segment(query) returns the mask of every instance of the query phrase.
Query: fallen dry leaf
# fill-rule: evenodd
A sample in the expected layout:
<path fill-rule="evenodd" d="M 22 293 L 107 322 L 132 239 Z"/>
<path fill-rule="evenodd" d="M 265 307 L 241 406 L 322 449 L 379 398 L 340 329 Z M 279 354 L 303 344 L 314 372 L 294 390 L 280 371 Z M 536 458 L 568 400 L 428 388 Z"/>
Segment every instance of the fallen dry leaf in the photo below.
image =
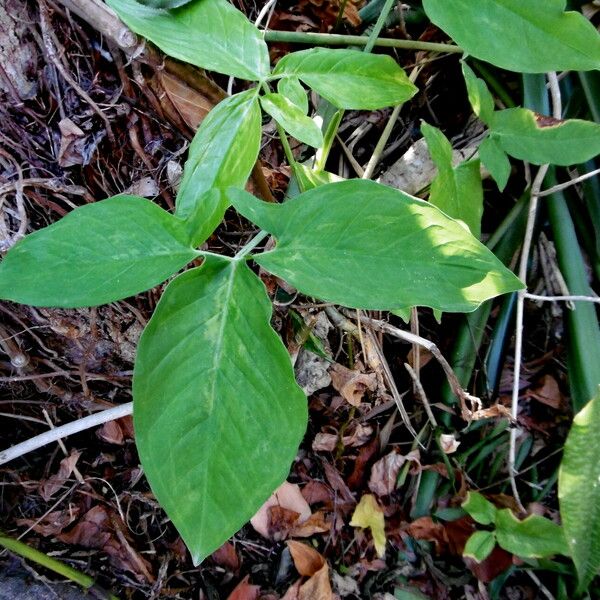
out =
<path fill-rule="evenodd" d="M 395 451 L 388 454 L 374 464 L 371 470 L 371 474 L 368 485 L 369 489 L 378 496 L 385 496 L 389 495 L 395 491 L 400 470 L 404 464 L 408 461 L 419 463 L 420 456 L 417 449 L 404 456 Z"/>
<path fill-rule="evenodd" d="M 17 524 L 21 526 L 32 527 L 32 529 L 43 536 L 56 536 L 75 521 L 79 515 L 79 508 L 70 506 L 68 510 L 53 511 L 43 516 L 42 520 L 36 519 L 18 519 Z"/>
<path fill-rule="evenodd" d="M 365 374 L 355 370 L 351 370 L 337 363 L 331 366 L 329 372 L 331 376 L 333 386 L 342 396 L 347 402 L 356 407 L 359 406 L 362 399 L 367 391 L 374 391 L 377 387 L 377 379 L 375 374 Z"/>
<path fill-rule="evenodd" d="M 302 494 L 298 485 L 290 483 L 286 481 L 279 487 L 263 505 L 250 521 L 253 527 L 259 534 L 268 539 L 272 539 L 272 534 L 273 526 L 272 517 L 286 517 L 285 511 L 296 513 L 298 515 L 290 525 L 300 524 L 307 520 L 312 515 L 310 507 Z M 284 511 L 278 510 L 272 511 L 271 508 L 282 509 Z"/>
<path fill-rule="evenodd" d="M 325 513 L 321 511 L 318 511 L 313 514 L 307 520 L 293 526 L 289 532 L 289 537 L 300 537 L 305 538 L 310 537 L 317 533 L 323 533 L 328 532 L 331 528 L 331 523 L 325 520 Z"/>
<path fill-rule="evenodd" d="M 456 439 L 455 434 L 441 434 L 439 440 L 440 446 L 442 450 L 445 454 L 450 454 L 456 452 L 460 444 Z"/>
<path fill-rule="evenodd" d="M 326 562 L 309 580 L 300 587 L 298 595 L 298 600 L 332 600 L 333 596 L 329 576 L 329 568 Z"/>
<path fill-rule="evenodd" d="M 325 558 L 316 550 L 307 544 L 295 541 L 288 541 L 287 545 L 296 569 L 301 576 L 311 577 L 325 565 Z"/>
<path fill-rule="evenodd" d="M 240 567 L 240 561 L 234 546 L 231 542 L 226 542 L 218 549 L 212 553 L 211 557 L 214 562 L 220 566 L 225 568 L 230 571 L 237 572 Z"/>
<path fill-rule="evenodd" d="M 59 467 L 58 472 L 47 479 L 46 481 L 42 482 L 39 488 L 39 493 L 42 498 L 47 501 L 51 499 L 54 494 L 62 488 L 66 480 L 68 480 L 72 474 L 81 453 L 77 451 L 73 451 L 70 455 L 61 460 Z"/>
<path fill-rule="evenodd" d="M 227 598 L 227 600 L 258 600 L 260 592 L 260 587 L 256 585 L 252 585 L 248 583 L 249 579 L 248 574 L 234 589 L 231 593 Z"/>
<path fill-rule="evenodd" d="M 386 543 L 384 514 L 373 494 L 365 494 L 362 497 L 353 514 L 350 525 L 354 527 L 369 528 L 373 537 L 376 551 L 380 558 L 384 556 Z"/>
<path fill-rule="evenodd" d="M 527 396 L 555 409 L 561 409 L 564 405 L 564 398 L 560 390 L 559 385 L 555 378 L 548 374 L 547 374 L 542 377 L 539 385 L 534 389 L 527 392 Z"/>
<path fill-rule="evenodd" d="M 364 445 L 370 440 L 374 430 L 371 426 L 359 424 L 351 434 L 342 438 L 342 445 L 345 447 L 359 447 Z M 338 435 L 327 433 L 318 433 L 313 440 L 312 447 L 313 451 L 331 452 L 335 450 L 338 442 Z"/>
<path fill-rule="evenodd" d="M 171 76 L 165 70 L 159 71 L 160 77 L 160 81 L 169 99 L 176 109 L 185 123 L 192 131 L 196 130 L 204 118 L 212 108 L 212 104 L 203 96 L 195 90 L 187 86 L 178 78 Z"/>

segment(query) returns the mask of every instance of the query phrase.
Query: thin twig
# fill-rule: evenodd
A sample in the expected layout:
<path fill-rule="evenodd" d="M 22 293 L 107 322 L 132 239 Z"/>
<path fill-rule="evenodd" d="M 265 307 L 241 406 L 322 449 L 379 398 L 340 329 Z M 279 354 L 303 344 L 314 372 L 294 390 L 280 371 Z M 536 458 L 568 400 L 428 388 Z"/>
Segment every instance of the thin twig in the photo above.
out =
<path fill-rule="evenodd" d="M 44 446 L 63 438 L 97 426 L 109 421 L 115 420 L 132 414 L 133 410 L 133 403 L 129 402 L 88 416 L 50 430 L 5 450 L 0 452 L 0 465 L 4 464 Z"/>
<path fill-rule="evenodd" d="M 578 301 L 585 302 L 600 303 L 600 297 L 591 296 L 575 295 L 566 295 L 548 296 L 533 294 L 526 292 L 524 295 L 525 298 L 530 300 L 546 302 L 558 302 L 556 301 L 574 302 Z"/>
<path fill-rule="evenodd" d="M 531 186 L 529 211 L 521 254 L 518 275 L 521 280 L 526 283 L 528 264 L 537 214 L 541 186 L 549 168 L 547 164 L 540 167 Z M 519 410 L 519 386 L 521 369 L 523 342 L 524 305 L 526 289 L 518 291 L 517 298 L 515 334 L 515 349 L 512 392 L 511 401 L 511 416 L 516 424 Z M 519 508 L 524 510 L 519 494 L 516 481 L 516 443 L 519 432 L 518 427 L 513 427 L 510 431 L 508 468 L 513 495 Z M 553 106 L 553 116 L 556 120 L 562 117 L 562 105 L 559 85 L 556 73 L 552 72 L 547 74 L 550 87 Z"/>
<path fill-rule="evenodd" d="M 570 180 L 570 181 L 559 184 L 545 190 L 541 191 L 538 195 L 538 197 L 543 197 L 548 196 L 584 181 L 588 179 L 596 176 L 600 174 L 600 169 L 597 169 L 579 176 Z"/>
<path fill-rule="evenodd" d="M 424 389 L 421 382 L 414 369 L 407 363 L 405 363 L 404 366 L 407 371 L 412 378 L 417 395 L 419 396 L 423 404 L 428 417 L 431 424 L 433 428 L 437 428 L 438 424 L 432 411 L 431 407 Z"/>

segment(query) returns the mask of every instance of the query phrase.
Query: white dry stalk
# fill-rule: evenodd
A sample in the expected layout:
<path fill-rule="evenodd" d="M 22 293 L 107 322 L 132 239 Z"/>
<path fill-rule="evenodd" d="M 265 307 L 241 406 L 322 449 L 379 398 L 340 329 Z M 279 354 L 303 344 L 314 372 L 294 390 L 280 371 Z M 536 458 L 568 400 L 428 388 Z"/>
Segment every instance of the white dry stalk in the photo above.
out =
<path fill-rule="evenodd" d="M 519 407 L 519 386 L 521 371 L 523 340 L 524 303 L 527 292 L 526 288 L 517 293 L 515 336 L 515 349 L 512 392 L 511 401 L 511 418 L 516 425 L 510 430 L 508 469 L 513 495 L 519 508 L 524 510 L 517 487 L 516 476 L 516 451 L 517 439 L 519 432 L 517 422 Z M 526 285 L 528 262 L 532 243 L 541 187 L 549 167 L 548 163 L 540 167 L 531 186 L 530 202 L 525 234 L 520 259 L 518 276 Z M 552 101 L 553 118 L 562 119 L 562 102 L 558 79 L 555 71 L 547 74 Z"/>
<path fill-rule="evenodd" d="M 540 295 L 529 293 L 525 293 L 524 296 L 527 299 L 536 301 L 547 302 L 555 302 L 562 301 L 570 303 L 573 302 L 585 302 L 600 303 L 600 297 L 593 296 L 575 295 L 566 295 L 548 296 Z"/>
<path fill-rule="evenodd" d="M 568 188 L 574 185 L 582 182 L 588 179 L 596 176 L 600 174 L 600 169 L 597 169 L 579 176 L 572 179 L 570 181 L 558 184 L 548 189 L 541 191 L 538 195 L 539 198 L 544 197 L 550 195 Z"/>

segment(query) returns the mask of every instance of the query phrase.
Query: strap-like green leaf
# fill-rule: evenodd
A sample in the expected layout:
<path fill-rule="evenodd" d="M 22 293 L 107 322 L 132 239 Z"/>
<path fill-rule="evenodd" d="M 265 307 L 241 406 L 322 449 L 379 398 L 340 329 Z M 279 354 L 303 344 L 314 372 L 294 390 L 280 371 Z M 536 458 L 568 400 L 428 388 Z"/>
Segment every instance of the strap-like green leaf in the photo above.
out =
<path fill-rule="evenodd" d="M 323 136 L 321 131 L 317 124 L 309 117 L 295 104 L 282 94 L 276 93 L 270 93 L 261 97 L 260 101 L 263 109 L 267 113 L 272 117 L 291 135 L 298 140 L 315 148 L 320 148 L 323 144 Z"/>
<path fill-rule="evenodd" d="M 509 508 L 497 511 L 495 520 L 496 536 L 499 545 L 506 550 L 517 556 L 529 558 L 541 558 L 559 554 L 568 556 L 570 554 L 562 527 L 547 519 L 538 515 L 531 515 L 522 521 L 517 519 Z"/>
<path fill-rule="evenodd" d="M 466 62 L 461 61 L 463 76 L 465 80 L 469 101 L 475 113 L 484 123 L 489 124 L 492 119 L 495 107 L 493 97 L 489 91 L 486 84 L 482 79 L 478 78 Z"/>
<path fill-rule="evenodd" d="M 444 134 L 438 129 L 423 122 L 421 128 L 432 158 L 438 169 L 438 173 L 431 185 L 429 201 L 452 218 L 462 221 L 476 238 L 480 237 L 483 208 L 483 191 L 480 173 L 480 164 L 478 160 L 469 160 L 453 168 L 452 161 L 452 146 Z"/>
<path fill-rule="evenodd" d="M 184 539 L 196 564 L 216 549 L 248 521 L 273 491 L 286 477 L 308 422 L 306 397 L 295 382 L 290 359 L 280 339 L 270 326 L 271 304 L 262 283 L 244 263 L 209 257 L 201 268 L 187 271 L 169 285 L 140 340 L 134 374 L 134 420 L 136 439 L 143 467 L 154 493 Z"/>
<path fill-rule="evenodd" d="M 600 570 L 600 447 L 597 442 L 600 438 L 600 395 L 588 403 L 575 417 L 564 447 L 564 453 L 559 472 L 559 500 L 564 531 L 579 578 L 579 590 L 583 592 Z"/>
<path fill-rule="evenodd" d="M 427 306 L 445 311 L 472 311 L 485 299 L 522 288 L 522 283 L 486 248 L 461 225 L 430 204 L 388 187 L 367 180 L 351 180 L 325 185 L 309 191 L 281 205 L 265 203 L 240 190 L 229 189 L 228 195 L 237 210 L 264 229 L 275 235 L 278 241 L 276 249 L 253 257 L 261 266 L 289 282 L 302 292 L 320 299 L 358 308 L 390 310 L 404 306 Z"/>
<path fill-rule="evenodd" d="M 109 5 L 132 30 L 153 42 L 164 52 L 173 57 L 206 69 L 248 80 L 260 80 L 269 73 L 269 63 L 268 50 L 260 32 L 246 17 L 226 0 L 195 0 L 181 7 L 170 10 L 159 10 L 141 4 L 135 0 L 106 0 Z"/>
<path fill-rule="evenodd" d="M 261 113 L 256 90 L 248 90 L 223 100 L 213 109 L 201 124 L 190 146 L 188 159 L 185 165 L 183 177 L 177 198 L 176 214 L 184 219 L 192 215 L 204 214 L 203 224 L 197 232 L 195 240 L 198 244 L 206 239 L 222 219 L 227 205 L 220 195 L 205 196 L 205 193 L 212 188 L 224 188 L 234 186 L 244 187 L 259 153 L 261 134 Z"/>
<path fill-rule="evenodd" d="M 344 109 L 366 109 L 373 110 L 402 103 L 413 97 L 418 91 L 395 61 L 388 56 L 369 54 L 353 50 L 317 48 L 288 54 L 280 60 L 273 72 L 276 75 L 293 75 L 297 77 L 336 107 Z"/>
<path fill-rule="evenodd" d="M 75 209 L 57 223 L 29 235 L 11 249 L 0 265 L 0 297 L 35 306 L 76 307 L 92 306 L 112 302 L 151 288 L 160 283 L 199 255 L 191 246 L 189 233 L 181 221 L 151 202 L 140 197 L 121 195 Z"/>
<path fill-rule="evenodd" d="M 423 0 L 424 9 L 431 20 L 442 29 L 469 54 L 505 69 L 527 73 L 567 70 L 593 70 L 600 68 L 600 37 L 591 23 L 578 12 L 564 12 L 567 0 L 452 0 Z"/>
<path fill-rule="evenodd" d="M 539 165 L 549 163 L 561 166 L 567 166 L 587 161 L 600 153 L 600 125 L 589 121 L 575 119 L 563 120 L 556 120 L 523 108 L 513 108 L 495 112 L 491 125 L 491 131 L 503 150 L 513 157 Z"/>

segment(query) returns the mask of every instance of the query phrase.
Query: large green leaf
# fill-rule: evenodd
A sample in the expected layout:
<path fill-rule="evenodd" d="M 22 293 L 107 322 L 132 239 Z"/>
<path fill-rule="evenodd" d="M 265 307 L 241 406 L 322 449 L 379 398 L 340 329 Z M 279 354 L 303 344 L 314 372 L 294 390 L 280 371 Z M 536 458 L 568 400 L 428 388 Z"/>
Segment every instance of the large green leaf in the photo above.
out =
<path fill-rule="evenodd" d="M 483 190 L 480 172 L 480 164 L 479 160 L 466 161 L 455 168 L 452 163 L 452 146 L 444 134 L 438 129 L 423 122 L 421 128 L 432 158 L 438 169 L 438 173 L 431 184 L 429 201 L 452 218 L 462 221 L 476 238 L 480 238 L 481 228 L 481 220 L 483 212 Z"/>
<path fill-rule="evenodd" d="M 259 153 L 261 134 L 261 113 L 256 91 L 249 90 L 225 99 L 212 110 L 201 124 L 190 146 L 188 159 L 185 165 L 183 177 L 177 198 L 176 214 L 183 218 L 189 218 L 193 213 L 195 219 L 203 220 L 198 230 L 195 241 L 198 245 L 209 236 L 222 219 L 227 205 L 220 195 L 205 195 L 212 187 L 223 188 L 230 186 L 244 187 Z"/>
<path fill-rule="evenodd" d="M 564 452 L 559 473 L 559 499 L 564 532 L 578 573 L 580 590 L 584 591 L 600 569 L 600 446 L 597 442 L 600 438 L 600 395 L 588 403 L 575 417 L 564 447 Z"/>
<path fill-rule="evenodd" d="M 523 108 L 513 108 L 495 112 L 491 125 L 492 137 L 497 141 L 504 151 L 513 157 L 539 165 L 549 163 L 561 166 L 567 166 L 587 161 L 600 153 L 600 125 L 589 121 L 575 119 L 563 120 L 556 120 Z"/>
<path fill-rule="evenodd" d="M 389 310 L 404 306 L 427 306 L 445 311 L 471 311 L 488 298 L 522 288 L 522 283 L 486 248 L 469 233 L 466 228 L 431 205 L 397 190 L 366 180 L 351 180 L 320 186 L 280 205 L 262 202 L 242 190 L 229 189 L 228 195 L 237 210 L 264 229 L 277 237 L 276 249 L 253 257 L 261 266 L 291 283 L 303 293 L 325 300 L 356 308 Z"/>
<path fill-rule="evenodd" d="M 355 50 L 315 48 L 288 54 L 280 60 L 273 72 L 274 75 L 292 75 L 297 77 L 336 107 L 344 109 L 362 109 L 373 110 L 402 103 L 413 97 L 418 90 L 409 80 L 405 73 L 390 56 L 363 53 Z"/>
<path fill-rule="evenodd" d="M 262 109 L 272 117 L 291 135 L 298 140 L 315 148 L 320 148 L 323 144 L 323 136 L 321 130 L 317 124 L 309 117 L 295 104 L 284 95 L 277 93 L 269 93 L 260 98 Z"/>
<path fill-rule="evenodd" d="M 495 520 L 496 536 L 499 545 L 504 549 L 518 556 L 529 558 L 541 558 L 551 556 L 556 554 L 569 555 L 569 549 L 567 545 L 563 529 L 552 521 L 538 515 L 531 515 L 522 521 L 517 519 L 510 509 L 502 509 L 497 511 Z"/>
<path fill-rule="evenodd" d="M 181 534 L 197 564 L 235 533 L 256 511 L 287 475 L 307 425 L 307 405 L 305 396 L 295 382 L 290 358 L 280 339 L 270 326 L 271 304 L 262 283 L 243 262 L 210 257 L 201 268 L 189 270 L 169 285 L 140 340 L 133 382 L 136 441 L 144 470 L 154 493 Z"/>
<path fill-rule="evenodd" d="M 428 16 L 469 54 L 502 68 L 519 72 L 532 73 L 565 70 L 589 70 L 598 69 L 600 65 L 600 39 L 593 25 L 578 12 L 564 12 L 566 0 L 455 0 L 423 0 L 423 5 Z"/>
<path fill-rule="evenodd" d="M 226 0 L 195 0 L 181 7 L 170 10 L 161 10 L 145 6 L 134 0 L 107 0 L 108 4 L 132 30 L 153 42 L 164 52 L 173 57 L 206 69 L 249 80 L 260 80 L 269 73 L 269 62 L 268 49 L 259 30 L 239 11 Z"/>
<path fill-rule="evenodd" d="M 76 307 L 93 306 L 119 300 L 155 286 L 177 271 L 199 254 L 191 247 L 190 237 L 183 222 L 151 202 L 136 196 L 119 195 L 105 200 L 77 208 L 55 224 L 28 235 L 10 250 L 0 265 L 0 297 L 35 306 Z"/>

